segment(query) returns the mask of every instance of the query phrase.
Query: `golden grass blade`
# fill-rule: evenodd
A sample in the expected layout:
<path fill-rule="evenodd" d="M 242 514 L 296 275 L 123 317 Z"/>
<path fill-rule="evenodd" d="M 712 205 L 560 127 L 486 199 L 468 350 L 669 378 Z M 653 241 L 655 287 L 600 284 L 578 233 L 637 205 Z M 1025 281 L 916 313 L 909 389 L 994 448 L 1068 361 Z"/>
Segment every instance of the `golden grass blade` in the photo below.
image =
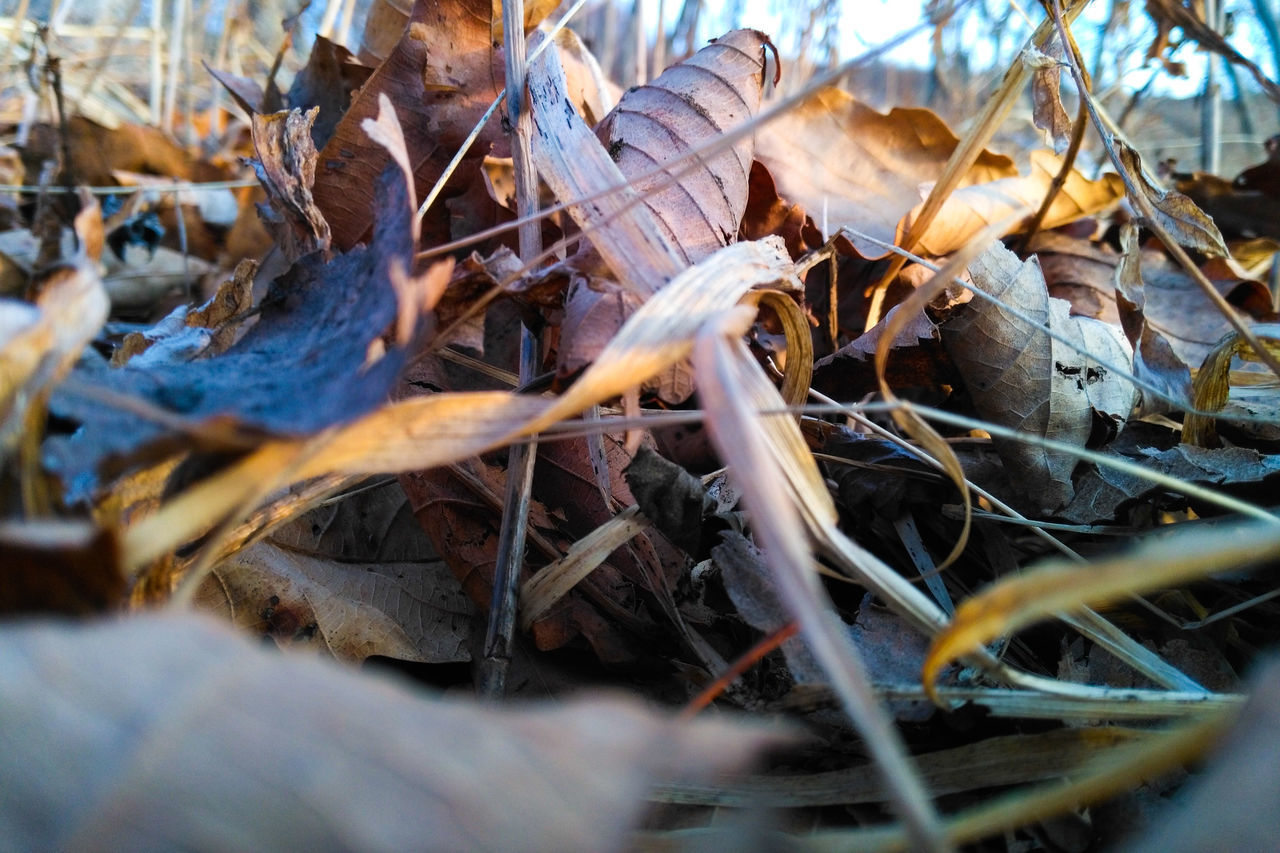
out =
<path fill-rule="evenodd" d="M 532 624 L 549 610 L 579 582 L 605 561 L 612 552 L 648 527 L 648 523 L 640 514 L 638 506 L 631 506 L 574 543 L 562 558 L 540 570 L 522 586 L 520 594 L 520 623 L 522 630 L 528 630 Z"/>
<path fill-rule="evenodd" d="M 1058 561 L 1002 581 L 978 595 L 961 603 L 951 624 L 934 639 L 922 670 L 926 690 L 931 690 L 943 666 L 958 657 L 980 650 L 983 645 L 996 637 L 1062 611 L 1072 611 L 1165 586 L 1171 586 L 1280 555 L 1280 528 L 1252 522 L 1229 525 L 1217 530 L 1174 531 L 1167 536 L 1156 537 L 1128 553 L 1097 562 L 1088 567 Z"/>
<path fill-rule="evenodd" d="M 620 395 L 689 355 L 697 329 L 733 310 L 739 299 L 754 287 L 783 283 L 799 288 L 792 265 L 779 240 L 732 245 L 680 275 L 642 306 L 628 321 L 584 375 L 560 397 L 550 399 L 500 392 L 440 394 L 395 402 L 350 423 L 307 438 L 274 441 L 173 499 L 154 515 L 123 532 L 121 564 L 133 571 L 203 532 L 239 507 L 244 515 L 254 508 L 245 502 L 293 483 L 330 474 L 392 473 L 441 466 L 507 444 L 577 415 L 594 404 Z M 739 330 L 744 332 L 754 314 L 739 319 Z"/>

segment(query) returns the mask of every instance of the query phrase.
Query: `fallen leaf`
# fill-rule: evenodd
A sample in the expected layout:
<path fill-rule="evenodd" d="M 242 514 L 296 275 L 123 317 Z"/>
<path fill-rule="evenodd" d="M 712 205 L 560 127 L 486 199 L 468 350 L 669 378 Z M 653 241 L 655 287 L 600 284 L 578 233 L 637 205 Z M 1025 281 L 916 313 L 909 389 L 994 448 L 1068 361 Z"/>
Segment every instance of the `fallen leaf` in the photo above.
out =
<path fill-rule="evenodd" d="M 948 196 L 934 221 L 917 241 L 917 252 L 931 256 L 945 255 L 958 251 L 986 228 L 1022 210 L 1025 215 L 1007 228 L 1011 234 L 1028 226 L 1061 168 L 1062 161 L 1050 152 L 1041 150 L 1030 152 L 1031 168 L 1030 174 L 1003 178 L 959 188 Z M 1054 228 L 1106 210 L 1123 198 L 1123 183 L 1117 175 L 1109 173 L 1096 180 L 1089 180 L 1073 168 L 1055 196 L 1042 223 L 1042 228 Z M 894 239 L 901 242 L 922 208 L 921 204 L 908 212 L 899 224 Z"/>
<path fill-rule="evenodd" d="M 256 323 L 237 344 L 217 359 L 145 367 L 128 365 L 114 371 L 85 365 L 77 375 L 82 381 L 117 394 L 137 397 L 191 420 L 233 415 L 256 428 L 285 433 L 307 432 L 348 420 L 383 403 L 405 360 L 404 350 L 392 349 L 376 363 L 365 364 L 370 344 L 395 322 L 397 305 L 388 270 L 394 258 L 409 255 L 408 216 L 384 218 L 374 247 L 356 249 L 325 262 L 317 255 L 306 256 L 275 282 Z M 69 388 L 58 391 L 53 406 L 83 427 L 71 437 L 51 440 L 49 464 L 68 483 L 69 497 L 95 488 L 95 468 L 107 455 L 131 453 L 172 429 L 138 419 L 135 414 L 78 394 Z M 393 178 L 386 194 L 390 206 L 398 197 L 405 212 L 403 181 Z"/>
<path fill-rule="evenodd" d="M 258 158 L 253 166 L 266 192 L 273 216 L 263 216 L 268 228 L 289 263 L 314 252 L 328 253 L 330 241 L 330 226 L 312 198 L 317 156 L 310 130 L 319 111 L 319 107 L 314 107 L 305 114 L 298 110 L 263 115 L 255 114 L 252 118 L 254 147 Z"/>
<path fill-rule="evenodd" d="M 997 242 L 968 267 L 973 286 L 993 299 L 974 298 L 942 327 L 942 339 L 982 418 L 1036 437 L 1046 437 L 1082 447 L 1089 443 L 1098 420 L 1111 438 L 1130 417 L 1137 393 L 1128 380 L 1097 361 L 1125 369 L 1131 359 L 1118 329 L 1086 318 L 1069 316 L 1067 303 L 1049 298 L 1036 260 L 1023 262 Z M 992 439 L 1008 470 L 1018 472 L 1026 498 L 1038 512 L 1051 512 L 1070 502 L 1073 492 L 1071 475 L 1078 461 L 1073 455 L 1041 447 L 1032 441 Z M 1048 335 L 1045 327 L 1066 338 L 1074 348 Z"/>
<path fill-rule="evenodd" d="M 550 707 L 495 708 L 457 700 L 429 699 L 402 686 L 318 661 L 276 655 L 201 618 L 153 615 L 83 628 L 45 623 L 6 626 L 0 633 L 0 769 L 8 780 L 21 772 L 29 784 L 6 787 L 0 810 L 10 843 L 26 849 L 149 849 L 181 845 L 206 849 L 332 848 L 336 844 L 354 849 L 622 849 L 645 808 L 645 797 L 655 783 L 704 778 L 741 766 L 764 748 L 784 742 L 778 731 L 716 721 L 676 722 L 621 698 L 580 699 Z"/>
<path fill-rule="evenodd" d="M 824 87 L 786 116 L 761 128 L 757 135 L 757 157 L 776 179 L 779 195 L 811 212 L 820 229 L 829 236 L 841 227 L 849 227 L 891 244 L 904 216 L 922 201 L 921 188 L 939 179 L 959 140 L 936 115 L 927 110 L 895 108 L 886 115 L 871 109 L 841 90 Z M 1012 159 L 985 150 L 964 176 L 961 187 L 1018 175 Z M 848 237 L 862 257 L 873 259 L 887 255 L 885 247 L 852 236 Z"/>
<path fill-rule="evenodd" d="M 215 568 L 196 598 L 201 609 L 226 616 L 233 624 L 290 648 L 313 648 L 343 661 L 358 662 L 374 655 L 425 663 L 449 663 L 470 661 L 469 628 L 475 610 L 442 562 L 398 562 L 352 563 L 290 551 L 268 540 L 249 545 Z"/>
<path fill-rule="evenodd" d="M 764 80 L 765 49 L 772 45 L 767 35 L 755 30 L 735 30 L 718 38 L 687 60 L 669 68 L 650 83 L 628 90 L 595 131 L 623 175 L 647 205 L 685 265 L 698 262 L 736 238 L 747 200 L 749 176 L 755 148 L 752 135 L 738 140 L 729 150 L 713 155 L 698 155 L 700 148 L 751 120 L 759 109 Z"/>
<path fill-rule="evenodd" d="M 385 149 L 368 139 L 362 128 L 363 120 L 376 118 L 380 96 L 388 96 L 397 113 L 409 148 L 409 159 L 416 176 L 416 197 L 424 198 L 491 102 L 503 90 L 503 55 L 492 35 L 490 0 L 417 0 L 395 47 L 360 89 L 319 155 L 313 195 L 331 229 L 336 247 L 347 250 L 365 237 L 383 204 L 377 192 L 377 179 L 390 159 Z M 498 122 L 491 122 L 484 128 L 459 172 L 471 178 L 471 165 L 478 165 L 492 144 L 505 144 L 505 136 Z M 422 231 L 438 242 L 446 241 L 449 229 L 444 206 L 436 204 Z"/>

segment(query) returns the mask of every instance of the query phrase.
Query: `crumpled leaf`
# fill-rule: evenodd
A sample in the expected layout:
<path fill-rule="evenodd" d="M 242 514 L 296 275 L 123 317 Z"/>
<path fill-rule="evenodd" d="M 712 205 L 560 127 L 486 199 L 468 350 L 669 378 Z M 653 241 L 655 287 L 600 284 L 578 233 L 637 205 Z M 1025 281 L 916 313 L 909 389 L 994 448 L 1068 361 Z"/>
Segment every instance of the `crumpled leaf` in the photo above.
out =
<path fill-rule="evenodd" d="M 1115 140 L 1114 144 L 1120 161 L 1131 182 L 1128 187 L 1131 191 L 1141 193 L 1152 206 L 1158 223 L 1182 245 L 1213 257 L 1227 257 L 1229 253 L 1220 231 L 1212 219 L 1184 194 L 1173 190 L 1163 190 L 1153 183 L 1143 169 L 1139 153 L 1121 140 Z"/>
<path fill-rule="evenodd" d="M 1062 72 L 1065 64 L 1061 58 L 1061 42 L 1055 39 L 1049 46 L 1049 52 L 1042 52 L 1030 47 L 1023 51 L 1020 59 L 1032 69 L 1031 82 L 1031 92 L 1033 107 L 1033 121 L 1036 127 L 1043 131 L 1047 140 L 1053 147 L 1055 153 L 1061 155 L 1068 149 L 1072 124 L 1061 102 L 1060 84 Z"/>
<path fill-rule="evenodd" d="M 277 655 L 202 619 L 169 614 L 75 628 L 63 624 L 29 623 L 0 629 L 0 788 L 0 817 L 8 844 L 24 849 L 334 849 L 621 849 L 645 808 L 645 796 L 655 783 L 702 778 L 741 766 L 764 747 L 782 743 L 782 732 L 715 721 L 675 722 L 617 697 L 505 710 L 458 700 L 430 700 L 399 685 L 317 661 Z"/>
<path fill-rule="evenodd" d="M 1233 328 L 1189 275 L 1164 254 L 1149 247 L 1140 247 L 1140 268 L 1144 297 L 1142 308 L 1147 325 L 1166 339 L 1178 360 L 1189 366 L 1199 366 L 1217 341 Z M 1057 232 L 1040 235 L 1031 247 L 1040 259 L 1052 295 L 1071 300 L 1073 312 L 1115 323 L 1123 323 L 1114 303 L 1120 259 L 1112 250 Z M 1214 259 L 1200 268 L 1229 303 L 1254 319 L 1266 319 L 1271 311 L 1270 296 L 1261 282 L 1243 277 L 1240 268 Z M 1124 288 L 1130 293 L 1132 272 L 1126 270 Z"/>
<path fill-rule="evenodd" d="M 502 52 L 491 39 L 489 0 L 417 0 L 408 25 L 390 54 L 361 88 L 319 155 L 313 196 L 332 230 L 335 245 L 346 250 L 363 238 L 381 207 L 376 180 L 390 159 L 385 149 L 367 138 L 361 123 L 377 116 L 380 95 L 390 98 L 402 125 L 417 183 L 417 198 L 424 198 L 458 148 L 504 85 Z M 479 163 L 490 146 L 506 142 L 499 122 L 489 122 L 472 148 L 473 163 Z M 443 242 L 449 233 L 445 206 L 437 204 L 422 230 Z"/>
<path fill-rule="evenodd" d="M 329 140 L 351 101 L 352 97 L 373 73 L 373 69 L 357 62 L 349 50 L 322 36 L 317 36 L 311 47 L 306 66 L 296 75 L 286 95 L 286 103 L 291 108 L 307 112 L 317 107 L 318 113 L 310 128 L 315 147 L 321 150 Z"/>
<path fill-rule="evenodd" d="M 1133 408 L 1137 393 L 1132 383 L 1097 362 L 1124 368 L 1131 358 L 1119 329 L 1087 318 L 1069 316 L 1067 303 L 1049 297 L 1036 260 L 1023 262 L 997 242 L 968 267 L 974 288 L 994 298 L 999 303 L 976 297 L 942 327 L 942 339 L 964 381 L 980 417 L 1031 435 L 1082 446 L 1089 444 L 1096 422 L 1112 436 L 1122 428 Z M 1026 498 L 1039 512 L 1052 512 L 1070 501 L 1073 491 L 1071 476 L 1077 461 L 1074 456 L 1021 441 L 992 439 L 1006 466 L 1023 483 Z M 1051 337 L 1039 327 L 1043 325 L 1075 344 L 1078 351 Z"/>
<path fill-rule="evenodd" d="M 1190 376 L 1188 365 L 1179 360 L 1168 340 L 1146 319 L 1146 289 L 1142 274 L 1136 227 L 1130 223 L 1122 227 L 1120 239 L 1123 253 L 1115 273 L 1115 295 L 1118 318 L 1133 352 L 1133 375 L 1160 390 L 1169 401 L 1154 398 L 1144 389 L 1139 389 L 1142 412 L 1161 411 L 1181 403 L 1189 398 Z"/>
<path fill-rule="evenodd" d="M 116 393 L 139 397 L 168 411 L 194 420 L 231 414 L 252 427 L 285 433 L 308 432 L 349 419 L 383 403 L 403 364 L 405 350 L 393 347 L 379 359 L 366 363 L 370 346 L 397 318 L 397 296 L 389 283 L 391 263 L 410 254 L 408 215 L 383 217 L 374 247 L 355 249 L 325 262 L 315 254 L 304 257 L 274 283 L 256 323 L 235 346 L 216 359 L 145 367 L 130 365 L 114 370 L 84 366 L 75 376 L 79 380 Z M 94 488 L 97 463 L 110 454 L 128 453 L 173 430 L 75 393 L 73 389 L 58 389 L 52 402 L 55 410 L 83 426 L 70 438 L 55 437 L 46 444 L 47 463 L 65 480 L 72 500 Z M 402 181 L 393 175 L 383 194 L 389 209 L 409 210 Z"/>
<path fill-rule="evenodd" d="M 270 210 L 260 208 L 269 230 L 289 263 L 314 252 L 328 253 L 331 228 L 313 199 L 312 188 L 315 178 L 316 150 L 310 133 L 320 107 L 314 107 L 304 114 L 297 109 L 268 115 L 254 114 L 252 118 L 253 139 L 257 159 L 254 163 L 255 172 L 267 193 Z"/>

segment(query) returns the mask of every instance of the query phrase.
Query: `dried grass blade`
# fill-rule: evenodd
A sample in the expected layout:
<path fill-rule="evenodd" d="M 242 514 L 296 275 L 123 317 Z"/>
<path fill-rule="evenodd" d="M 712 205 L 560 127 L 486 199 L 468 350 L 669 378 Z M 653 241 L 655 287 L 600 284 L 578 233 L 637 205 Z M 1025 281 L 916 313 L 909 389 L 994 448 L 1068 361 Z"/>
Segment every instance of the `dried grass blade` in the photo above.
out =
<path fill-rule="evenodd" d="M 935 638 L 922 669 L 925 687 L 930 690 L 945 663 L 981 649 L 989 640 L 1061 611 L 1074 611 L 1124 596 L 1198 579 L 1220 571 L 1237 568 L 1280 555 L 1280 531 L 1275 526 L 1253 522 L 1229 525 L 1217 530 L 1176 531 L 1147 542 L 1131 552 L 1083 567 L 1058 560 L 996 584 L 984 592 L 961 603 L 951 624 Z"/>
<path fill-rule="evenodd" d="M 708 414 L 707 425 L 717 449 L 737 476 L 756 536 L 771 561 L 779 595 L 798 624 L 811 651 L 827 673 L 845 709 L 862 734 L 886 781 L 890 801 L 905 823 L 916 850 L 948 849 L 940 833 L 938 817 L 918 777 L 914 774 L 899 735 L 868 682 L 864 666 L 818 581 L 795 494 L 781 491 L 774 484 L 791 480 L 785 465 L 794 461 L 800 470 L 817 470 L 806 448 L 798 452 L 794 441 L 780 442 L 779 427 L 804 442 L 794 421 L 786 415 L 761 416 L 752 404 L 759 398 L 768 400 L 767 410 L 778 411 L 784 406 L 780 397 L 740 342 L 732 340 L 720 329 L 709 329 L 699 336 L 693 355 L 700 394 Z"/>

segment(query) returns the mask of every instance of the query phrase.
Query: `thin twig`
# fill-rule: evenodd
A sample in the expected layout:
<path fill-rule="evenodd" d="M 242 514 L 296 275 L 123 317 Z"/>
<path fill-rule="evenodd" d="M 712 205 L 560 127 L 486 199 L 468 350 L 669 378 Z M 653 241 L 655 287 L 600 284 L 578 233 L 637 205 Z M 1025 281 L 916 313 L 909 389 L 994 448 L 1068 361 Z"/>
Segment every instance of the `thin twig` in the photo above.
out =
<path fill-rule="evenodd" d="M 505 694 L 506 672 L 510 662 L 515 628 L 520 570 L 523 565 L 528 516 L 537 443 L 535 437 L 512 445 L 508 452 L 507 489 L 499 535 L 497 556 L 483 659 L 478 667 L 477 690 L 484 698 L 495 699 Z M 538 207 L 538 186 L 531 153 L 532 118 L 525 99 L 526 53 L 523 0 L 502 0 L 506 67 L 506 100 L 510 125 L 513 131 L 513 163 L 515 176 L 517 213 L 527 220 L 519 229 L 520 258 L 526 260 L 541 255 L 541 225 L 529 215 Z M 536 333 L 521 324 L 519 377 L 522 384 L 530 381 L 539 369 L 541 345 Z"/>

